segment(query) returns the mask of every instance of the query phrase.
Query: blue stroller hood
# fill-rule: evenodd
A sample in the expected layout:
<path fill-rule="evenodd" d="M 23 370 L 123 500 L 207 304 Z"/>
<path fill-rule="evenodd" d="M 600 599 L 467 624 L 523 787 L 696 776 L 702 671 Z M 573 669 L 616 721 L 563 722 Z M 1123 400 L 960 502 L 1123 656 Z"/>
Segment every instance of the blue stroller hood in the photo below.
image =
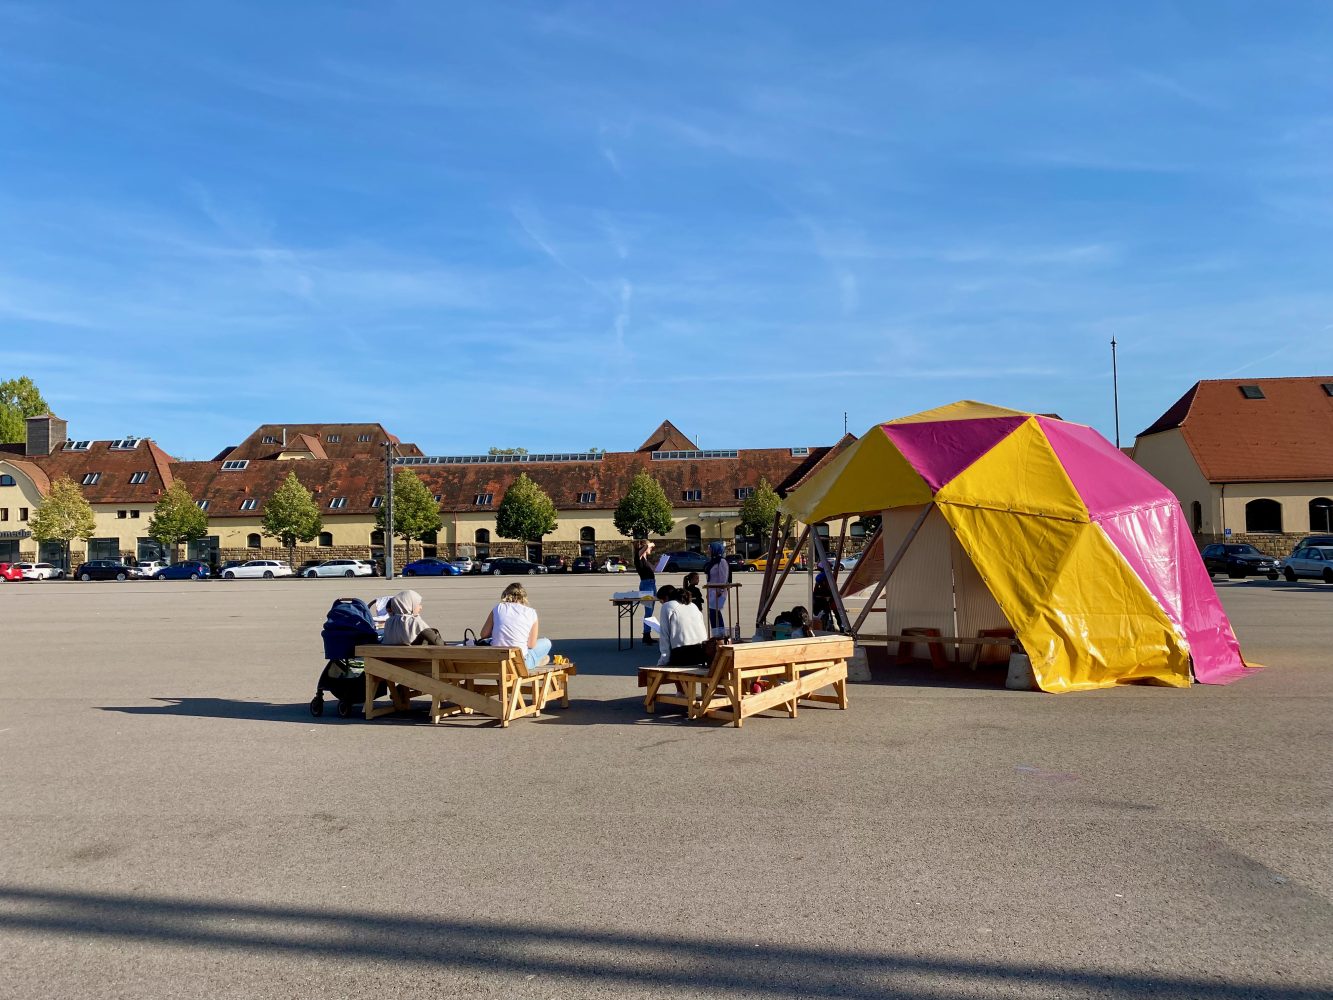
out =
<path fill-rule="evenodd" d="M 325 659 L 349 659 L 355 657 L 355 647 L 359 645 L 377 644 L 380 640 L 367 604 L 360 599 L 350 599 L 343 598 L 335 601 L 327 613 L 322 632 Z"/>

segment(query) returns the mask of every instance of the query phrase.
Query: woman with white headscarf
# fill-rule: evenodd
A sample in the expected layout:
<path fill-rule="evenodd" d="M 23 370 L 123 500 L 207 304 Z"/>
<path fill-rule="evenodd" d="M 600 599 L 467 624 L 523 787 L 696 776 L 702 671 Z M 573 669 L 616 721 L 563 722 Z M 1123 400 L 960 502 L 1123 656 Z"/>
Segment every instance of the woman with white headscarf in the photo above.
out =
<path fill-rule="evenodd" d="M 383 645 L 443 645 L 443 640 L 438 630 L 427 625 L 421 617 L 422 599 L 420 594 L 411 590 L 404 590 L 393 596 L 388 603 L 389 618 L 386 623 L 382 640 Z"/>

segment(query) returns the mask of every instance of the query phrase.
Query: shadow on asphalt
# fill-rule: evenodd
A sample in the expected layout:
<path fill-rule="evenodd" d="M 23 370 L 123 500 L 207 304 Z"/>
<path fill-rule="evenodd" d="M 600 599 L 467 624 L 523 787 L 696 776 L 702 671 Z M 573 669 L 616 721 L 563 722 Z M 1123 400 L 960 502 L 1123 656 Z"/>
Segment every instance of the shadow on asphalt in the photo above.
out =
<path fill-rule="evenodd" d="M 1055 966 L 927 957 L 876 950 L 846 950 L 763 941 L 573 929 L 559 925 L 404 917 L 342 909 L 236 904 L 144 895 L 0 887 L 0 927 L 13 931 L 140 945 L 154 944 L 196 949 L 212 961 L 217 950 L 342 961 L 382 961 L 415 968 L 446 970 L 469 975 L 548 977 L 574 983 L 677 992 L 704 990 L 777 997 L 851 997 L 866 1000 L 933 1000 L 956 991 L 1022 992 L 1026 988 L 1087 997 L 1146 996 L 1195 1000 L 1229 1000 L 1260 996 L 1274 1000 L 1313 1000 L 1329 995 L 1324 990 L 1266 983 L 1239 983 L 1147 973 L 1104 972 Z"/>

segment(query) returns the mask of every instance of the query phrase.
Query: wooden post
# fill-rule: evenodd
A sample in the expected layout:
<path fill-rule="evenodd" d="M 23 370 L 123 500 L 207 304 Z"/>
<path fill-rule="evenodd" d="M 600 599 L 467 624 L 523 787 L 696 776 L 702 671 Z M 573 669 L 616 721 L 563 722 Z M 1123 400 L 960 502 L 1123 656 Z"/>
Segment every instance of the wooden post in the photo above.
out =
<path fill-rule="evenodd" d="M 840 631 L 846 631 L 849 622 L 845 606 L 836 585 L 836 580 L 829 575 L 828 564 L 828 556 L 817 533 L 813 537 L 820 560 L 824 565 L 827 579 L 835 606 L 839 615 Z"/>
<path fill-rule="evenodd" d="M 830 582 L 833 589 L 837 590 L 837 582 L 842 570 L 842 561 L 844 557 L 845 545 L 847 536 L 848 524 L 847 516 L 843 516 L 842 522 L 837 550 L 836 562 L 833 568 L 834 574 Z"/>
<path fill-rule="evenodd" d="M 773 578 L 776 573 L 776 552 L 785 547 L 786 538 L 790 531 L 792 519 L 789 514 L 784 528 L 782 524 L 782 516 L 780 512 L 775 512 L 774 519 L 759 600 L 759 607 L 764 609 L 768 606 L 767 601 Z M 757 619 L 757 625 L 761 626 L 765 623 L 762 612 Z"/>
<path fill-rule="evenodd" d="M 886 568 L 884 573 L 852 628 L 853 635 L 857 633 L 894 572 L 904 556 L 908 548 L 931 511 L 933 504 L 928 502 L 921 513 L 916 519 L 900 546 Z"/>
<path fill-rule="evenodd" d="M 805 525 L 801 534 L 792 551 L 792 556 L 783 570 L 780 577 L 768 595 L 768 602 L 762 609 L 756 621 L 764 621 L 776 598 L 796 562 L 796 554 L 803 549 L 807 541 L 807 537 L 811 530 L 809 525 Z"/>

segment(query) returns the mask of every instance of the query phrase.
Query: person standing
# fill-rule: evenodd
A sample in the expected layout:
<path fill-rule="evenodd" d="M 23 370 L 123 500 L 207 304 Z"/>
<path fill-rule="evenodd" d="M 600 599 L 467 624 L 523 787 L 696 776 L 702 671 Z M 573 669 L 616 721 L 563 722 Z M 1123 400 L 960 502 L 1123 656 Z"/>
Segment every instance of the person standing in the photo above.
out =
<path fill-rule="evenodd" d="M 725 544 L 720 541 L 712 541 L 710 545 L 710 559 L 705 570 L 705 581 L 707 585 L 723 585 L 731 583 L 731 568 L 725 557 Z M 727 599 L 727 590 L 720 587 L 710 587 L 707 594 L 708 616 L 713 636 L 717 637 L 724 634 L 725 624 L 723 612 Z"/>
<path fill-rule="evenodd" d="M 651 599 L 656 592 L 655 570 L 650 558 L 655 545 L 650 540 L 640 539 L 636 545 L 635 568 L 639 576 L 640 592 L 649 596 L 643 603 L 642 613 L 644 619 L 651 617 L 654 605 Z M 653 645 L 656 641 L 652 637 L 646 624 L 643 629 L 642 641 L 644 645 Z"/>

